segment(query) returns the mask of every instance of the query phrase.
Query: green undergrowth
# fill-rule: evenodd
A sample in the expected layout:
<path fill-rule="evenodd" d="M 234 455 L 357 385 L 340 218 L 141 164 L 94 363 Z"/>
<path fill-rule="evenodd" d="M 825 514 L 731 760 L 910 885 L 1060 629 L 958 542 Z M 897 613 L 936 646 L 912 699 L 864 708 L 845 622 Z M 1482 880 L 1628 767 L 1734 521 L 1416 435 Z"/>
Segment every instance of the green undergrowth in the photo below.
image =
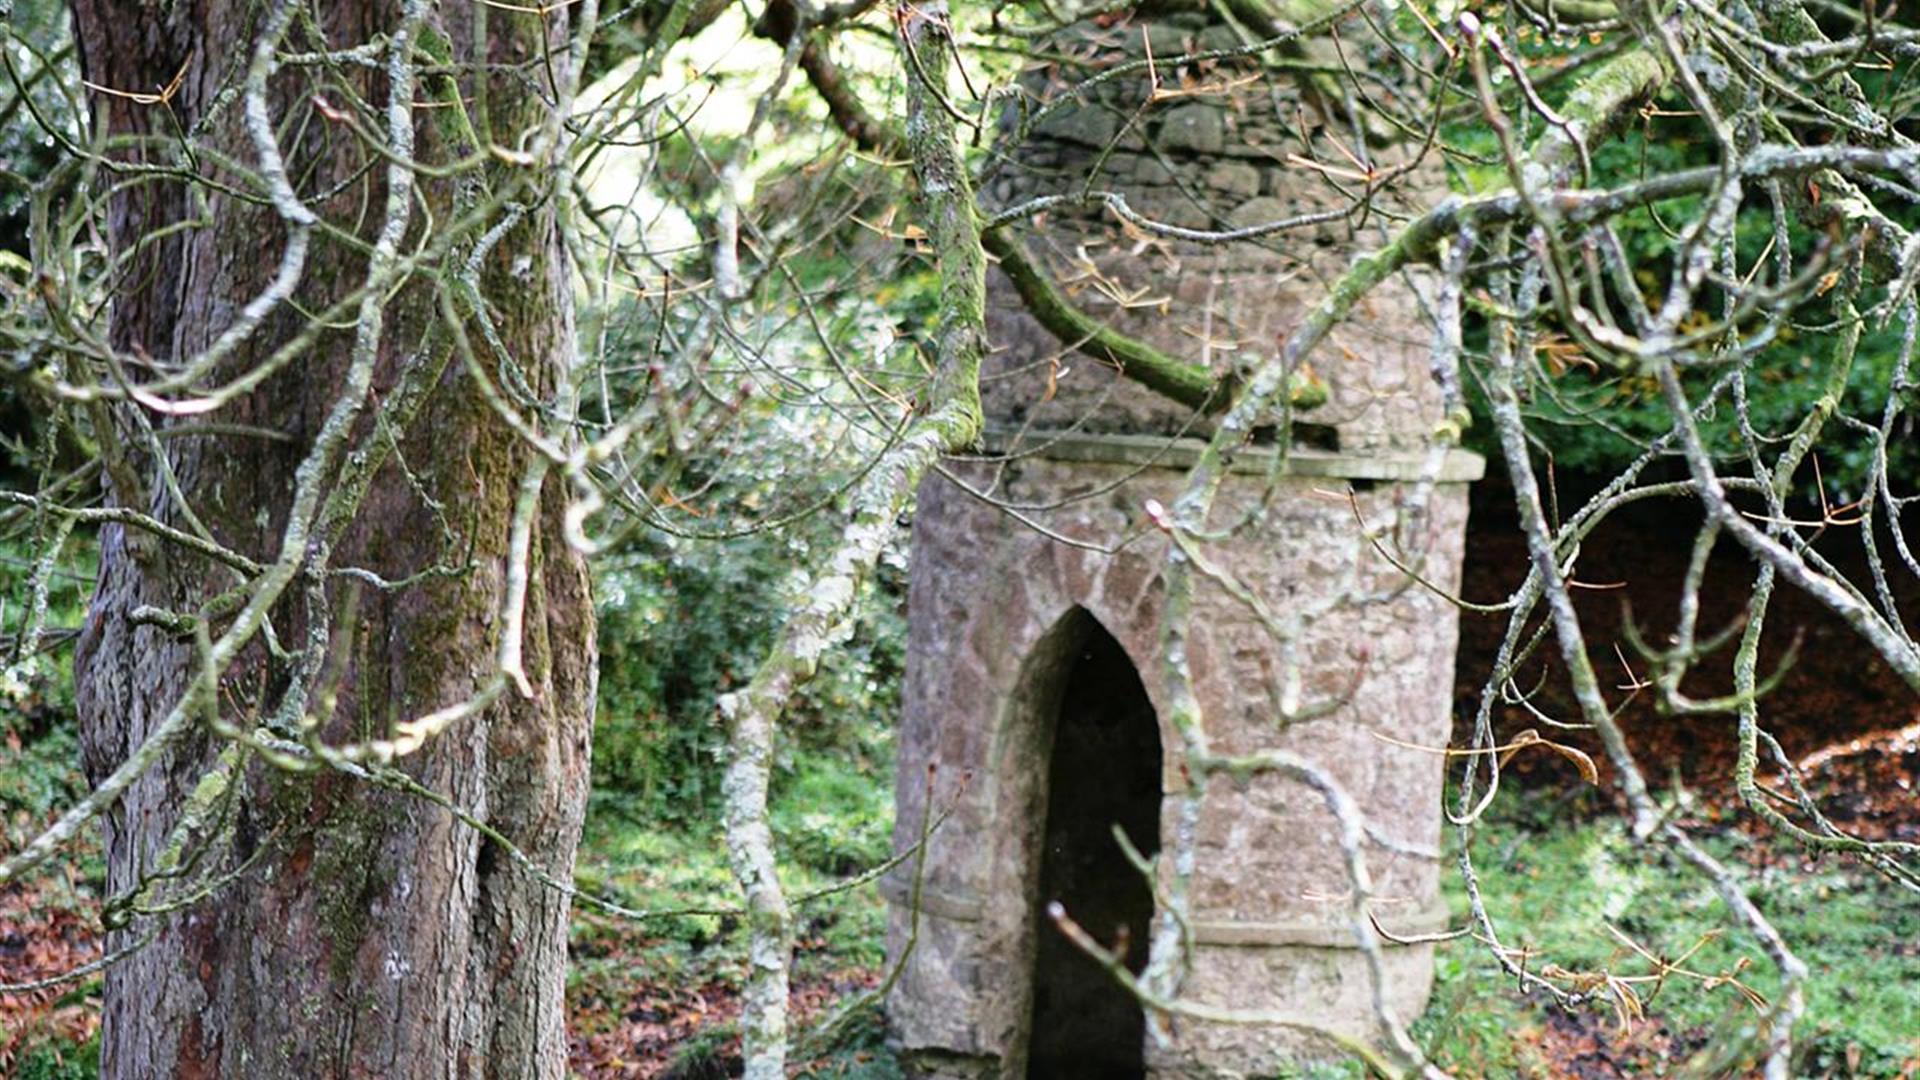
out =
<path fill-rule="evenodd" d="M 642 911 L 661 914 L 637 923 L 641 951 L 606 957 L 616 969 L 640 968 L 650 977 L 685 985 L 697 982 L 735 983 L 744 975 L 745 943 L 743 920 L 726 911 L 738 904 L 738 890 L 728 865 L 724 839 L 717 829 L 671 832 L 649 830 L 601 804 L 609 800 L 596 798 L 575 877 L 580 888 Z M 797 974 L 880 964 L 883 958 L 884 903 L 871 885 L 804 904 L 795 913 L 801 940 Z M 789 861 L 783 865 L 783 881 L 791 897 L 829 887 L 844 879 Z M 575 931 L 576 949 L 605 931 L 588 904 L 579 904 L 585 918 Z M 590 977 L 593 961 L 575 964 L 576 974 Z"/>
<path fill-rule="evenodd" d="M 1593 806 L 1591 797 L 1509 790 L 1475 834 L 1476 866 L 1485 900 L 1508 945 L 1528 948 L 1528 970 L 1612 974 L 1620 989 L 1590 979 L 1591 1002 L 1571 1012 L 1521 993 L 1479 942 L 1464 938 L 1438 946 L 1432 1003 L 1413 1031 L 1436 1064 L 1461 1077 L 1656 1076 L 1709 1078 L 1746 1075 L 1760 1052 L 1757 1001 L 1777 996 L 1779 981 L 1756 941 L 1736 927 L 1707 879 L 1668 855 L 1633 845 L 1618 818 Z M 1847 862 L 1755 845 L 1733 827 L 1708 825 L 1698 830 L 1703 847 L 1727 864 L 1810 969 L 1794 1075 L 1808 1077 L 1906 1077 L 1920 1070 L 1920 902 Z M 715 828 L 649 829 L 615 793 L 596 794 L 581 860 L 581 882 L 641 908 L 728 907 L 736 901 L 722 837 Z M 774 816 L 790 895 L 838 881 L 847 860 L 884 858 L 887 784 L 869 773 L 809 757 L 777 794 Z M 727 915 L 685 914 L 654 920 L 616 941 L 612 922 L 584 917 L 576 927 L 575 986 L 613 979 L 659 986 L 736 988 L 746 967 L 740 921 Z M 884 964 L 884 903 L 870 886 L 800 909 L 795 987 Z M 870 1014 L 814 1061 L 814 1075 L 881 1078 L 896 1075 L 876 1015 Z M 1455 925 L 1466 924 L 1467 899 L 1450 860 L 1442 876 Z M 1355 1065 L 1302 1065 L 1281 1076 L 1309 1080 L 1361 1075 Z M 732 1030 L 718 1022 L 679 1050 L 705 1055 Z M 1655 964 L 1635 947 L 1693 973 L 1646 981 Z M 867 837 L 849 852 L 845 837 Z"/>
<path fill-rule="evenodd" d="M 1482 943 L 1464 938 L 1437 947 L 1435 994 L 1415 1033 L 1439 1064 L 1460 1076 L 1561 1076 L 1571 1057 L 1611 1061 L 1618 1075 L 1716 1077 L 1745 1075 L 1759 1055 L 1758 1010 L 1732 979 L 1770 1002 L 1779 993 L 1778 977 L 1756 940 L 1739 929 L 1707 879 L 1668 854 L 1635 846 L 1618 819 L 1543 793 L 1511 793 L 1477 833 L 1474 847 L 1483 896 L 1506 945 L 1529 948 L 1528 969 L 1643 976 L 1656 966 L 1633 947 L 1701 976 L 1671 975 L 1663 982 L 1626 982 L 1621 989 L 1593 986 L 1595 1001 L 1572 1014 L 1521 996 Z M 1920 1066 L 1920 899 L 1845 861 L 1811 858 L 1771 844 L 1763 849 L 1729 826 L 1700 828 L 1701 845 L 1733 870 L 1748 893 L 1810 969 L 1794 1075 L 1810 1077 L 1908 1077 Z M 1443 874 L 1456 925 L 1465 924 L 1468 903 L 1457 873 Z"/>
<path fill-rule="evenodd" d="M 99 1075 L 99 1043 L 96 1035 L 80 1044 L 64 1044 L 54 1041 L 39 1043 L 29 1050 L 14 1066 L 16 1080 L 91 1080 Z"/>
<path fill-rule="evenodd" d="M 33 546 L 15 538 L 0 542 L 0 594 L 14 602 L 0 606 L 0 828 L 6 851 L 17 850 L 50 816 L 85 795 L 88 789 L 80 768 L 80 747 L 75 719 L 71 646 L 84 617 L 87 594 L 94 573 L 91 545 L 72 540 L 65 549 L 66 557 L 56 564 L 46 586 L 46 611 L 36 649 L 28 655 L 18 639 L 32 619 L 20 600 L 32 601 L 36 558 Z"/>
<path fill-rule="evenodd" d="M 660 1052 L 671 1057 L 675 1077 L 724 1076 L 735 1030 L 730 1006 L 747 973 L 745 921 L 732 912 L 740 897 L 728 861 L 724 832 L 716 820 L 664 823 L 650 814 L 651 798 L 604 787 L 593 792 L 576 872 L 579 887 L 657 916 L 638 921 L 594 915 L 587 904 L 576 904 L 569 983 L 571 1021 L 576 1031 L 614 1030 L 638 1015 L 666 1026 L 687 1020 L 687 1033 Z M 884 743 L 859 754 L 800 750 L 787 753 L 777 773 L 770 812 L 787 895 L 796 902 L 814 892 L 828 894 L 794 906 L 794 989 L 802 1011 L 798 1032 L 858 998 L 884 966 L 886 905 L 875 883 L 830 892 L 888 858 L 892 846 L 891 759 Z M 864 1009 L 795 1056 L 807 1062 L 806 1075 L 889 1080 L 901 1075 L 884 1041 L 877 1009 Z M 708 1020 L 689 1015 L 722 1002 Z"/>
<path fill-rule="evenodd" d="M 672 977 L 732 978 L 744 951 L 736 916 L 706 913 L 736 906 L 738 898 L 720 823 L 712 820 L 666 827 L 646 816 L 644 802 L 618 790 L 598 789 L 592 795 L 575 878 L 582 889 L 609 896 L 627 907 L 668 914 L 641 923 L 641 930 L 658 944 L 643 959 Z M 825 890 L 885 861 L 891 852 L 892 813 L 890 762 L 866 758 L 854 763 L 830 754 L 801 754 L 777 776 L 770 814 L 789 897 Z M 873 885 L 866 885 L 799 906 L 795 919 L 803 940 L 802 963 L 876 966 L 883 960 L 884 903 Z"/>
<path fill-rule="evenodd" d="M 72 719 L 71 676 L 42 655 L 9 665 L 0 674 L 0 852 L 15 852 L 87 789 L 79 765 L 79 746 Z M 94 958 L 83 929 L 95 926 L 106 877 L 97 834 L 88 830 L 68 851 L 69 859 L 55 870 L 0 889 L 0 950 L 27 950 L 35 937 L 63 966 L 74 966 Z M 87 1016 L 98 1007 L 102 979 L 98 974 L 72 984 L 53 996 L 42 994 L 18 997 L 13 1008 L 0 1010 L 0 1075 L 25 1080 L 84 1080 L 98 1075 L 99 1038 Z"/>

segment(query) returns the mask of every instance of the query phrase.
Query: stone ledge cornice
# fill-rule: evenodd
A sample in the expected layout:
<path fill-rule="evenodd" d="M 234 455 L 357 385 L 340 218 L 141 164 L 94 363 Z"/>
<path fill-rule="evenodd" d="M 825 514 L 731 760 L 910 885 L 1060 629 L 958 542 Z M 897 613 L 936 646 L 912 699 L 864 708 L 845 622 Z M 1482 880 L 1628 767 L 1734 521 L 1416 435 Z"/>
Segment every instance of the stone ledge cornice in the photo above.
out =
<path fill-rule="evenodd" d="M 1185 471 L 1195 464 L 1206 444 L 1198 438 L 1040 430 L 1021 431 L 989 425 L 981 442 L 990 452 L 1059 461 L 1110 464 Z M 1331 478 L 1376 481 L 1419 481 L 1433 468 L 1433 453 L 1423 449 L 1372 448 L 1342 452 L 1296 447 L 1290 451 L 1280 475 L 1308 478 Z M 1438 483 L 1465 483 L 1482 479 L 1486 463 L 1480 455 L 1459 449 L 1444 450 L 1433 478 Z M 1235 453 L 1230 468 L 1233 473 L 1266 474 L 1272 467 L 1279 448 L 1252 444 Z"/>

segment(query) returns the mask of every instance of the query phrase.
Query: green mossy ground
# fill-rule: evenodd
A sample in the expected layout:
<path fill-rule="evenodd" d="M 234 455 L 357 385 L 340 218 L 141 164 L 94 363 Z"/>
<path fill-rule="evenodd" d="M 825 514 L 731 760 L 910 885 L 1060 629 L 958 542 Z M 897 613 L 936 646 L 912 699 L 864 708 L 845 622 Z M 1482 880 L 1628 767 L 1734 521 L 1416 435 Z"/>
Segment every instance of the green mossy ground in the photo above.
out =
<path fill-rule="evenodd" d="M 1757 944 L 1730 927 L 1725 908 L 1704 879 L 1669 858 L 1634 848 L 1617 818 L 1595 806 L 1590 793 L 1508 790 L 1475 841 L 1476 863 L 1490 910 L 1510 943 L 1537 950 L 1530 965 L 1642 975 L 1651 967 L 1608 931 L 1609 925 L 1656 955 L 1673 960 L 1698 945 L 1684 966 L 1705 975 L 1730 974 L 1771 1000 L 1778 983 Z M 1810 1077 L 1903 1077 L 1920 1067 L 1920 900 L 1841 860 L 1802 861 L 1797 852 L 1755 845 L 1736 826 L 1702 825 L 1704 846 L 1733 865 L 1811 970 L 1795 1075 Z M 1459 1077 L 1663 1076 L 1708 1078 L 1744 1075 L 1755 1054 L 1749 1032 L 1756 1012 L 1737 988 L 1675 977 L 1658 989 L 1634 983 L 1646 1014 L 1624 1029 L 1610 1000 L 1569 1013 L 1519 995 L 1482 945 L 1466 938 L 1439 946 L 1432 1004 L 1413 1031 L 1436 1063 Z M 651 830 L 620 815 L 617 801 L 603 796 L 595 805 L 582 858 L 583 878 L 641 906 L 728 905 L 732 884 L 718 836 Z M 687 916 L 657 922 L 637 949 L 598 952 L 616 936 L 601 920 L 583 919 L 576 930 L 575 994 L 589 994 L 605 980 L 681 986 L 731 985 L 740 973 L 741 947 L 727 918 Z M 806 912 L 796 984 L 882 963 L 884 904 L 868 889 Z M 835 775 L 829 762 L 817 762 L 818 776 L 791 789 L 779 812 L 790 852 L 806 828 L 859 833 L 874 812 L 865 775 Z M 857 1063 L 878 1071 L 821 1074 L 881 1076 L 893 1067 L 870 1028 L 821 1069 Z M 1332 1064 L 1298 1069 L 1299 1079 L 1361 1076 L 1356 1065 Z M 800 892 L 829 879 L 795 858 L 790 885 Z M 1465 922 L 1466 898 L 1455 873 L 1443 875 L 1457 925 Z M 693 1049 L 724 1061 L 724 1024 Z"/>

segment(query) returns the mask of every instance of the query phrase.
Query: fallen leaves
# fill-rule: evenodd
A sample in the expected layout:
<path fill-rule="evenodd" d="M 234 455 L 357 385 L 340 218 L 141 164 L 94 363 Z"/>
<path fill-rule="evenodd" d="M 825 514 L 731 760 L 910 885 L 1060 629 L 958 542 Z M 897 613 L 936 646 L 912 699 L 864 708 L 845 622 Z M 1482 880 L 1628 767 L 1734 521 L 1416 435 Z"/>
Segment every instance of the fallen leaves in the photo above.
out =
<path fill-rule="evenodd" d="M 100 956 L 99 922 L 89 905 L 76 905 L 71 897 L 53 898 L 26 885 L 13 884 L 0 891 L 0 984 L 22 984 L 62 974 Z M 0 1075 L 11 1075 L 29 1051 L 45 1043 L 57 1058 L 77 1048 L 93 1037 L 100 1023 L 98 993 L 83 982 L 22 993 L 0 993 Z"/>

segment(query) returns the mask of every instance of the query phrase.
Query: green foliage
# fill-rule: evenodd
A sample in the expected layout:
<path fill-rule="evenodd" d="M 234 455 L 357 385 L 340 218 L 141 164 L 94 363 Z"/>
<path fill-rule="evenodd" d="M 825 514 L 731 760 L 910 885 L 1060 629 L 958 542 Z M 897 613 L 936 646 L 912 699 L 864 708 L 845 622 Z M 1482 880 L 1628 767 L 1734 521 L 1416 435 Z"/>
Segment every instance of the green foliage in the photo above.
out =
<path fill-rule="evenodd" d="M 592 798 L 575 876 L 581 888 L 641 910 L 671 913 L 642 922 L 644 946 L 627 941 L 604 959 L 613 973 L 628 974 L 637 967 L 655 984 L 735 983 L 743 972 L 744 938 L 738 917 L 700 912 L 731 909 L 740 899 L 718 828 L 712 821 L 662 828 L 647 805 L 633 794 L 599 789 Z M 802 754 L 801 775 L 812 779 L 776 790 L 770 810 L 777 842 L 787 856 L 782 875 L 791 897 L 821 890 L 886 859 L 891 828 L 891 789 L 886 780 L 842 757 Z M 869 885 L 804 905 L 796 911 L 803 941 L 795 962 L 799 972 L 831 973 L 850 967 L 873 968 L 884 961 L 885 903 Z M 603 932 L 593 923 L 580 923 L 575 928 L 574 978 L 603 978 L 593 941 Z M 862 792 L 860 803 L 811 803 L 820 787 Z"/>
<path fill-rule="evenodd" d="M 837 1042 L 816 1059 L 802 1065 L 798 1074 L 803 1077 L 839 1080 L 905 1080 L 906 1075 L 893 1051 L 887 1046 L 884 1018 L 879 1007 L 869 1007 L 859 1011 L 839 1034 Z"/>
<path fill-rule="evenodd" d="M 1673 425 L 1654 376 L 1597 360 L 1564 335 L 1536 340 L 1534 355 L 1522 358 L 1530 397 L 1522 404 L 1534 444 L 1564 470 L 1601 476 L 1612 475 Z M 1788 438 L 1821 395 L 1831 366 L 1841 360 L 1837 290 L 1797 310 L 1789 326 L 1758 350 L 1742 391 L 1753 430 L 1768 443 Z M 1862 432 L 1833 425 L 1818 448 L 1819 476 L 1809 463 L 1795 479 L 1795 493 L 1817 503 L 1822 486 L 1831 505 L 1842 505 L 1859 497 L 1872 463 L 1873 442 Z M 1845 413 L 1877 421 L 1899 361 L 1902 327 L 1896 322 L 1869 326 L 1860 339 L 1839 405 Z M 1685 218 L 1682 207 L 1644 207 L 1623 216 L 1621 234 L 1642 297 L 1657 310 L 1676 240 L 1656 224 L 1656 217 Z M 1596 184 L 1627 182 L 1643 171 L 1653 174 L 1698 163 L 1685 158 L 1694 145 L 1651 141 L 1636 133 L 1595 153 Z M 1744 463 L 1748 449 L 1740 433 L 1736 410 L 1729 402 L 1700 419 L 1707 445 L 1724 461 Z M 1764 211 L 1750 210 L 1739 221 L 1737 255 L 1741 267 L 1753 267 L 1768 250 L 1773 225 Z M 1898 480 L 1920 477 L 1920 440 L 1896 438 L 1888 449 L 1890 474 Z M 1477 417 L 1470 440 L 1480 453 L 1498 454 L 1483 395 L 1469 372 L 1468 393 Z M 1696 402 L 1727 372 L 1725 365 L 1708 362 L 1684 373 L 1683 381 Z M 1806 267 L 1814 249 L 1809 237 L 1796 236 L 1795 266 Z M 1683 330 L 1705 327 L 1714 313 L 1697 311 Z"/>
<path fill-rule="evenodd" d="M 86 795 L 88 788 L 81 766 L 68 642 L 81 621 L 91 577 L 91 554 L 77 536 L 49 582 L 46 628 L 38 654 L 23 657 L 14 653 L 28 613 L 16 607 L 0 611 L 0 852 L 17 851 L 57 813 Z M 102 983 L 97 976 L 71 984 L 43 1012 L 25 1008 L 0 1024 L 0 1073 L 23 1080 L 80 1080 L 98 1075 L 98 1037 L 77 1041 L 79 1030 L 71 1022 L 80 1011 L 95 1008 Z M 106 877 L 94 833 L 89 831 L 79 844 L 69 873 L 8 889 L 15 912 L 74 912 L 91 923 Z M 27 597 L 31 567 L 18 540 L 0 546 L 0 586 L 8 596 Z M 70 943 L 47 943 L 76 964 L 91 958 L 85 949 Z"/>
<path fill-rule="evenodd" d="M 862 763 L 850 765 L 841 755 L 813 752 L 793 755 L 770 815 L 776 836 L 793 860 L 828 875 L 849 875 L 884 861 L 891 854 L 892 786 L 881 767 L 883 747 L 876 744 L 861 747 Z"/>
<path fill-rule="evenodd" d="M 0 15 L 0 49 L 6 52 L 4 66 L 0 66 L 0 253 L 25 254 L 29 204 L 35 188 L 53 169 L 62 157 L 55 139 L 41 124 L 42 120 L 69 134 L 76 129 L 76 118 L 84 114 L 75 93 L 80 83 L 67 25 L 66 5 L 52 0 L 14 0 L 0 9 L 10 9 L 10 16 Z"/>
<path fill-rule="evenodd" d="M 19 1080 L 91 1080 L 99 1075 L 99 1041 L 97 1035 L 79 1045 L 51 1042 L 38 1043 L 26 1051 L 15 1065 L 17 1071 L 13 1075 Z"/>
<path fill-rule="evenodd" d="M 723 1080 L 732 1075 L 727 1058 L 728 1043 L 737 1036 L 737 1029 L 731 1024 L 714 1026 L 706 1029 L 679 1048 L 665 1074 L 665 1080 Z"/>
<path fill-rule="evenodd" d="M 703 560 L 671 551 L 610 571 L 601 577 L 599 616 L 601 675 L 594 749 L 595 783 L 636 793 L 660 819 L 687 822 L 708 818 L 718 799 L 718 752 L 724 740 L 713 713 L 716 695 L 742 682 L 773 631 L 778 610 L 769 600 L 763 562 L 708 550 L 697 553 L 722 556 Z"/>
<path fill-rule="evenodd" d="M 650 911 L 728 908 L 736 902 L 736 889 L 722 845 L 711 829 L 663 829 L 650 816 L 649 807 L 631 794 L 601 790 L 592 794 L 576 872 L 576 882 L 584 891 L 611 896 L 632 908 Z M 708 950 L 732 932 L 738 920 L 708 914 L 676 914 L 648 920 L 642 927 L 655 943 L 643 956 L 615 956 L 616 965 L 641 964 L 651 977 L 682 985 L 696 981 L 694 974 L 706 972 Z M 591 970 L 576 957 L 574 975 Z M 576 926 L 576 936 L 595 932 L 591 926 Z"/>
<path fill-rule="evenodd" d="M 835 295 L 837 280 L 861 251 L 855 244 L 791 263 L 793 279 L 812 294 L 804 318 L 796 308 L 768 319 L 766 352 L 784 351 L 793 365 L 780 381 L 777 395 L 805 397 L 819 407 L 796 411 L 754 385 L 764 375 L 750 367 L 692 381 L 673 370 L 653 369 L 647 375 L 694 401 L 731 401 L 728 434 L 715 444 L 646 463 L 647 484 L 660 528 L 611 551 L 599 568 L 601 683 L 594 749 L 596 785 L 634 796 L 647 819 L 686 825 L 716 819 L 724 735 L 716 719 L 716 698 L 750 681 L 788 613 L 805 597 L 814 570 L 838 547 L 848 492 L 888 443 L 868 412 L 898 399 L 855 400 L 834 365 L 857 361 L 874 388 L 921 377 L 916 340 L 937 297 L 937 279 L 922 267 L 898 275 L 870 295 Z M 862 582 L 852 617 L 784 714 L 776 789 L 808 783 L 826 815 L 883 817 L 891 732 L 904 651 L 905 531 L 900 532 L 876 573 Z M 828 868 L 884 857 L 887 837 L 870 829 L 850 833 L 815 818 L 777 823 L 800 856 Z M 616 334 L 641 356 L 663 330 L 637 309 L 615 320 Z M 805 764 L 811 755 L 843 758 L 860 783 L 828 781 Z M 697 327 L 675 324 L 670 334 L 694 336 Z M 680 422 L 697 425 L 700 415 L 690 411 Z"/>
<path fill-rule="evenodd" d="M 1533 355 L 1518 357 L 1530 440 L 1563 471 L 1611 477 L 1673 425 L 1654 376 L 1593 354 L 1565 328 L 1535 340 Z M 1753 429 L 1765 441 L 1787 437 L 1819 398 L 1839 343 L 1837 300 L 1846 290 L 1838 274 L 1817 283 L 1777 337 L 1742 344 L 1756 350 L 1743 392 Z M 1664 111 L 1591 148 L 1592 171 L 1586 186 L 1603 190 L 1712 163 L 1715 150 L 1684 105 L 1661 101 Z M 1650 309 L 1658 313 L 1681 237 L 1673 223 L 1695 220 L 1701 212 L 1698 195 L 1636 208 L 1614 219 L 1635 286 Z M 1872 462 L 1873 443 L 1864 433 L 1833 424 L 1816 448 L 1820 476 L 1809 463 L 1795 479 L 1794 494 L 1816 504 L 1822 492 L 1834 507 L 1859 498 Z M 1902 329 L 1897 320 L 1869 324 L 1859 343 L 1840 404 L 1841 412 L 1877 422 L 1899 360 Z M 1512 186 L 1496 136 L 1476 118 L 1446 127 L 1448 142 L 1482 159 L 1452 161 L 1453 185 L 1464 192 L 1480 193 Z M 1735 258 L 1739 270 L 1764 280 L 1775 272 L 1774 223 L 1764 197 L 1749 198 L 1736 223 Z M 1470 311 L 1464 333 L 1469 355 L 1463 382 L 1476 421 L 1467 436 L 1468 447 L 1497 460 L 1498 448 L 1475 367 L 1486 357 L 1486 320 Z M 1748 452 L 1730 400 L 1702 419 L 1708 448 L 1738 471 Z M 1889 470 L 1897 485 L 1920 477 L 1920 440 L 1909 417 L 1888 448 Z M 1791 266 L 1799 274 L 1837 250 L 1793 216 L 1789 219 Z M 1702 341 L 1700 363 L 1682 376 L 1696 403 L 1729 367 L 1711 352 L 1731 339 L 1722 337 Z M 1519 27 L 1520 51 L 1549 71 L 1554 59 L 1580 47 L 1578 42 L 1553 42 Z M 1701 294 L 1711 305 L 1693 312 L 1681 331 L 1705 330 L 1720 314 L 1711 288 Z M 1910 228 L 1920 225 L 1920 214 L 1900 203 L 1893 211 Z M 1860 296 L 1855 305 L 1864 311 L 1883 298 L 1878 293 Z M 1544 95 L 1557 102 L 1566 89 L 1547 86 Z M 1538 129 L 1515 134 L 1524 143 L 1541 135 Z M 1505 82 L 1505 71 L 1494 72 L 1496 85 Z"/>
<path fill-rule="evenodd" d="M 1272 1080 L 1363 1080 L 1368 1074 L 1364 1065 L 1357 1061 L 1346 1060 L 1331 1062 L 1304 1062 L 1292 1065 L 1273 1075 Z"/>
<path fill-rule="evenodd" d="M 0 810 L 9 821 L 37 822 L 54 809 L 84 795 L 87 789 L 79 768 L 79 744 L 73 720 L 70 676 L 62 665 L 41 659 L 0 674 L 0 744 L 9 764 L 0 774 Z"/>
<path fill-rule="evenodd" d="M 76 54 L 71 38 L 66 4 L 55 0 L 0 0 L 0 310 L 9 307 L 11 297 L 25 292 L 38 271 L 29 258 L 29 236 L 34 196 L 52 197 L 54 188 L 50 183 L 65 155 L 50 127 L 71 139 L 77 137 L 84 112 Z M 45 402 L 13 378 L 0 383 L 0 476 L 21 468 L 31 459 L 21 448 L 36 441 L 36 433 L 45 426 Z M 16 350 L 7 359 L 19 374 L 45 361 L 30 348 Z M 31 311 L 41 305 L 21 305 Z M 29 319 L 42 318 L 36 310 Z"/>
<path fill-rule="evenodd" d="M 644 910 L 729 909 L 738 903 L 738 893 L 717 828 L 711 822 L 664 828 L 649 816 L 649 806 L 632 793 L 602 789 L 594 793 L 575 873 L 580 887 Z M 633 923 L 584 917 L 574 919 L 568 991 L 579 1023 L 579 1002 L 622 1002 L 624 987 L 737 987 L 746 972 L 744 922 L 732 915 L 681 913 Z M 890 785 L 846 756 L 801 753 L 798 782 L 776 792 L 771 812 L 782 848 L 802 853 L 819 840 L 792 834 L 793 821 L 816 818 L 823 804 L 843 807 L 812 828 L 860 838 L 859 858 L 884 857 Z M 796 984 L 839 983 L 850 969 L 874 970 L 884 963 L 886 905 L 872 885 L 797 906 Z M 804 1075 L 872 1080 L 899 1080 L 898 1066 L 884 1045 L 883 1027 L 876 1012 L 854 1016 L 802 1071 Z M 725 1044 L 735 1031 L 719 1024 L 683 1046 L 675 1059 L 687 1076 L 718 1075 L 693 1071 L 726 1063 Z M 792 898 L 838 883 L 839 875 L 821 872 L 805 855 L 784 861 L 781 874 Z M 854 810 L 817 791 L 860 791 L 869 810 Z"/>
<path fill-rule="evenodd" d="M 783 573 L 796 542 L 757 537 L 746 543 L 678 547 L 650 560 L 636 560 L 603 575 L 601 594 L 601 691 L 594 750 L 596 785 L 635 795 L 645 817 L 687 825 L 715 819 L 724 736 L 716 717 L 715 698 L 749 679 L 786 612 L 795 584 Z M 899 612 L 904 584 L 897 563 L 864 586 L 848 642 L 824 656 L 820 672 L 794 701 L 784 722 L 789 738 L 778 765 L 777 787 L 800 786 L 807 794 L 795 803 L 812 807 L 775 822 L 799 855 L 826 869 L 885 856 L 886 835 L 828 824 L 833 815 L 886 815 L 891 728 L 904 652 L 904 621 Z M 812 764 L 824 758 L 836 759 L 829 770 Z"/>
<path fill-rule="evenodd" d="M 51 811 L 85 795 L 87 787 L 80 768 L 79 744 L 74 715 L 74 688 L 67 644 L 84 616 L 85 599 L 90 586 L 90 555 L 76 537 L 68 549 L 81 548 L 77 555 L 57 565 L 47 591 L 48 610 L 39 653 L 32 656 L 15 656 L 16 643 L 29 614 L 17 608 L 0 614 L 0 755 L 8 764 L 0 772 L 0 823 L 5 825 L 7 847 L 16 847 Z M 0 549 L 0 584 L 10 596 L 28 597 L 32 566 L 25 544 L 10 544 Z"/>
<path fill-rule="evenodd" d="M 1435 991 L 1426 1013 L 1412 1026 L 1413 1038 L 1441 1065 L 1459 1076 L 1535 1077 L 1548 1075 L 1548 1070 L 1526 1038 L 1533 1023 L 1532 1011 L 1484 951 L 1448 944 L 1435 949 Z"/>

